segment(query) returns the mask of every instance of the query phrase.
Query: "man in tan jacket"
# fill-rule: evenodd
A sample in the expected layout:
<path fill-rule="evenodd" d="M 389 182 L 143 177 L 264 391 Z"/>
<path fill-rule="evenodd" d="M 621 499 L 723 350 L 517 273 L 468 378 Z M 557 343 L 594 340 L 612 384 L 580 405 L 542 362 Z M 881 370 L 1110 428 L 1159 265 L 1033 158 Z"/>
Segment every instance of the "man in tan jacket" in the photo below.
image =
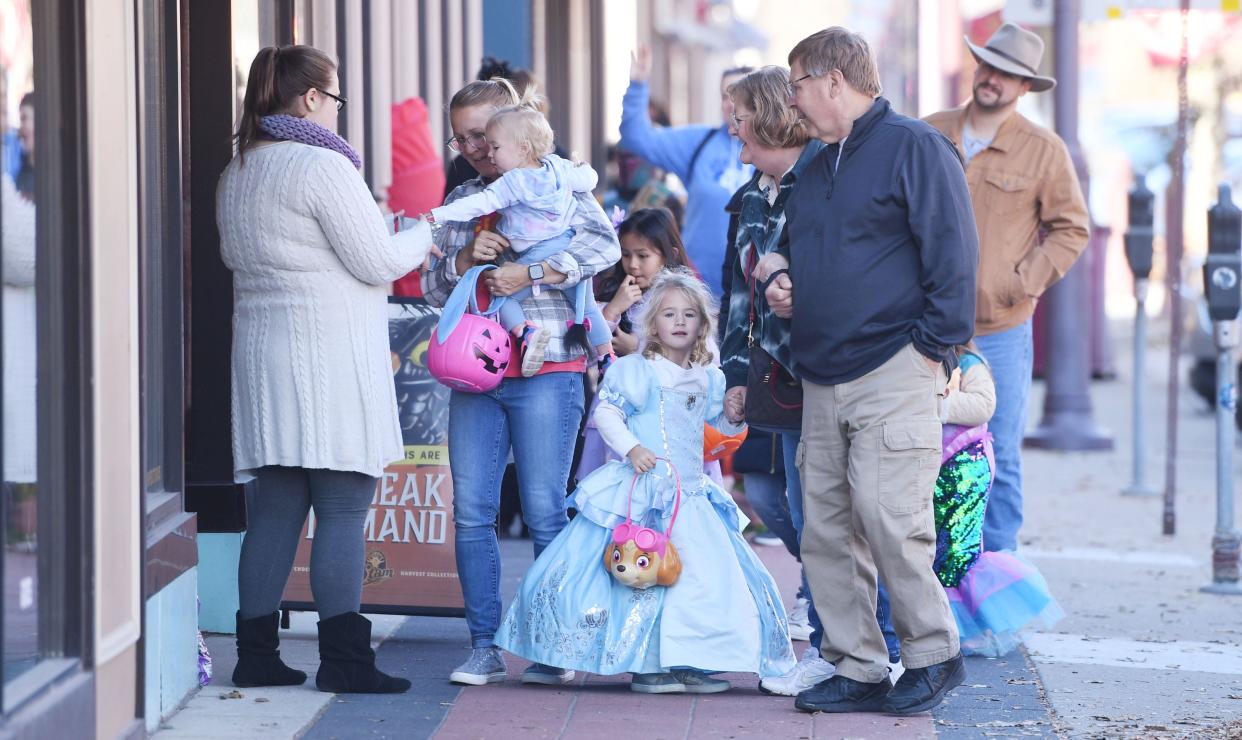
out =
<path fill-rule="evenodd" d="M 925 120 L 955 142 L 967 164 L 967 175 L 979 236 L 979 258 L 976 300 L 976 343 L 991 367 L 996 383 L 997 407 L 989 427 L 995 439 L 996 474 L 985 518 L 983 544 L 986 550 L 1016 550 L 1023 517 L 1021 449 L 1033 363 L 1031 319 L 1038 298 L 1069 270 L 1088 244 L 1088 216 L 1082 191 L 1066 146 L 1056 134 L 1031 122 L 1015 110 L 1019 99 L 1028 92 L 1041 92 L 1055 87 L 1055 80 L 1037 74 L 1044 44 L 1037 35 L 1007 22 L 981 47 L 966 41 L 978 64 L 973 79 L 973 98 L 965 107 L 936 113 Z"/>

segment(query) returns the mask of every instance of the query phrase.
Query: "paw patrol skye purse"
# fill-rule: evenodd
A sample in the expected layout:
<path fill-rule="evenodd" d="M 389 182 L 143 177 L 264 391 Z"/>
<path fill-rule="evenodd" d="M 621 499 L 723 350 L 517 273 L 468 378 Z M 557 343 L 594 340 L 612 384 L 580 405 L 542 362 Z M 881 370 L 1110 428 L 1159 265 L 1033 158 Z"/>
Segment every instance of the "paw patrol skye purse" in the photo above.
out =
<path fill-rule="evenodd" d="M 676 486 L 674 509 L 667 530 L 663 532 L 636 524 L 632 519 L 632 498 L 634 488 L 641 474 L 636 472 L 631 481 L 626 521 L 614 528 L 611 540 L 605 548 L 603 560 L 604 566 L 616 581 L 622 585 L 638 589 L 645 589 L 655 585 L 670 586 L 677 582 L 682 568 L 678 553 L 670 538 L 679 511 L 681 492 L 681 481 L 676 469 L 666 458 L 656 458 L 665 462 L 673 474 Z"/>

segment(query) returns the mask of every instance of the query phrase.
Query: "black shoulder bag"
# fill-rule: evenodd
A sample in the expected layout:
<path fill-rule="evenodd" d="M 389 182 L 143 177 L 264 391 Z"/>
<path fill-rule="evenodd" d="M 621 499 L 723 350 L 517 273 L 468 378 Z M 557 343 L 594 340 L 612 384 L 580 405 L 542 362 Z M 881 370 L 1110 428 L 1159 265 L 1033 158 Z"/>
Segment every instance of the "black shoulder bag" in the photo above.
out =
<path fill-rule="evenodd" d="M 802 422 L 803 390 L 800 382 L 757 343 L 752 335 L 756 318 L 756 280 L 753 274 L 756 261 L 756 249 L 752 243 L 747 274 L 751 289 L 751 299 L 747 340 L 748 350 L 748 370 L 746 386 L 747 390 L 744 409 L 746 424 L 765 431 L 781 433 L 801 432 Z"/>

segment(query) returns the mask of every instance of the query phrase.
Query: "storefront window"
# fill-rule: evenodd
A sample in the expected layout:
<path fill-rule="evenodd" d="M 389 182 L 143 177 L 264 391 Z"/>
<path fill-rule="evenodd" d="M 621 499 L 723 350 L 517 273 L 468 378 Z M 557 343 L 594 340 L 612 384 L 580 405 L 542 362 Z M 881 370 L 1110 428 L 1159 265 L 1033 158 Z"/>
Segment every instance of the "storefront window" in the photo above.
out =
<path fill-rule="evenodd" d="M 0 233 L 3 239 L 3 259 L 0 268 L 2 287 L 0 362 L 2 366 L 2 435 L 3 503 L 1 515 L 3 522 L 3 660 L 5 684 L 34 668 L 40 657 L 39 486 L 37 476 L 37 418 L 36 231 L 36 163 L 34 153 L 38 116 L 35 108 L 31 14 L 29 0 L 5 0 L 0 5 L 0 99 L 0 123 L 3 171 L 0 175 Z"/>

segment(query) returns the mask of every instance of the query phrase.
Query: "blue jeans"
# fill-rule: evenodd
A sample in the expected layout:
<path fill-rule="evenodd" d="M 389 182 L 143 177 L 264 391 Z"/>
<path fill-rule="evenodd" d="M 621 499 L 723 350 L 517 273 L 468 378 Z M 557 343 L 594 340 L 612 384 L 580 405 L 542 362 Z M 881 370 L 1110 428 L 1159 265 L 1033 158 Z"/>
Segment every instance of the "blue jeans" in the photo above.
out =
<path fill-rule="evenodd" d="M 502 478 L 511 446 L 518 477 L 523 519 L 530 531 L 536 558 L 568 522 L 565 506 L 566 488 L 576 438 L 583 413 L 583 377 L 580 373 L 558 372 L 527 378 L 506 378 L 497 388 L 482 394 L 451 393 L 448 442 L 454 491 L 455 553 L 473 648 L 490 647 L 501 618 L 500 576 L 501 564 L 496 529 Z"/>
<path fill-rule="evenodd" d="M 748 472 L 742 474 L 746 499 L 765 526 L 782 541 L 788 552 L 796 558 L 799 558 L 799 547 L 798 532 L 793 524 L 788 497 L 786 491 L 786 476 L 782 473 Z"/>
<path fill-rule="evenodd" d="M 548 284 L 541 286 L 541 290 L 564 290 L 575 305 L 575 316 L 577 321 L 586 323 L 588 327 L 588 340 L 593 347 L 605 345 L 611 341 L 611 330 L 591 292 L 591 279 L 585 279 L 572 286 L 563 288 L 559 285 Z M 534 244 L 518 254 L 516 262 L 523 265 L 532 265 L 565 251 L 570 243 L 574 230 L 570 229 L 562 234 Z M 532 288 L 525 288 L 510 295 L 498 311 L 501 324 L 511 332 L 525 324 L 526 318 L 519 302 L 533 296 Z"/>
<path fill-rule="evenodd" d="M 783 458 L 787 480 L 789 514 L 800 541 L 804 525 L 804 513 L 801 480 L 798 471 L 796 456 L 801 437 L 799 432 L 781 433 Z M 898 662 L 900 658 L 900 642 L 892 623 L 888 594 L 882 582 L 877 582 L 877 621 L 883 634 L 891 662 Z M 822 623 L 815 608 L 804 569 L 798 595 L 809 600 L 808 618 L 812 631 L 810 643 L 816 650 L 820 650 L 824 631 Z"/>
<path fill-rule="evenodd" d="M 1033 348 L 1031 320 L 1013 328 L 993 335 L 975 337 L 975 343 L 990 366 L 996 387 L 996 410 L 988 426 L 993 437 L 996 471 L 986 510 L 983 531 L 983 546 L 986 551 L 1016 550 L 1018 535 L 1023 519 L 1021 447 L 1026 427 L 1028 402 L 1033 366 Z"/>

